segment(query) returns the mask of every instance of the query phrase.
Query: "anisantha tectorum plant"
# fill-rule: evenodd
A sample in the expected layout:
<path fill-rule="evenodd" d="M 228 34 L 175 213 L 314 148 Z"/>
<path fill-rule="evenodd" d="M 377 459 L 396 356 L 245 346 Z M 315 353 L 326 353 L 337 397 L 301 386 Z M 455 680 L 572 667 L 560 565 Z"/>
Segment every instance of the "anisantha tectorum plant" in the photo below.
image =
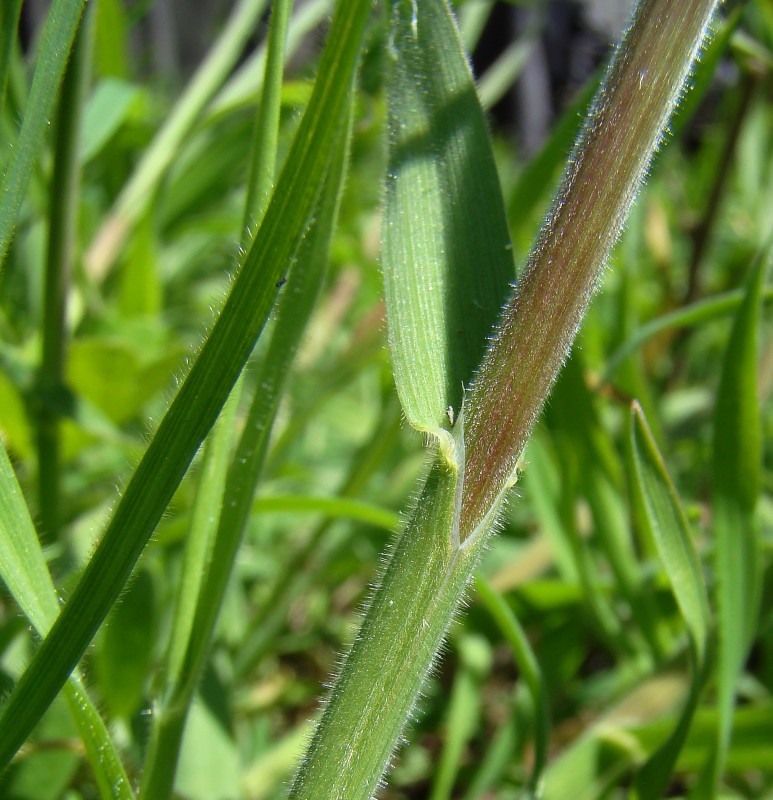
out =
<path fill-rule="evenodd" d="M 454 325 L 426 299 L 443 285 L 419 285 L 413 305 L 394 289 L 392 259 L 411 261 L 417 273 L 431 270 L 441 249 L 455 244 L 453 231 L 444 231 L 440 248 L 426 228 L 443 223 L 420 217 L 413 237 L 410 198 L 400 187 L 401 168 L 411 175 L 413 198 L 436 177 L 442 189 L 456 188 L 453 178 L 424 172 L 401 150 L 420 146 L 428 127 L 421 118 L 392 120 L 384 241 L 384 266 L 390 334 L 397 384 L 408 420 L 438 442 L 437 452 L 412 518 L 398 539 L 354 643 L 345 660 L 290 795 L 297 800 L 369 798 L 376 791 L 427 674 L 499 514 L 504 497 L 515 480 L 516 465 L 538 413 L 567 354 L 610 251 L 617 238 L 709 28 L 718 0 L 642 0 L 609 68 L 551 210 L 516 287 L 503 310 L 494 335 L 461 403 L 462 389 L 449 380 L 446 362 L 437 381 L 432 368 L 412 355 L 417 329 Z M 400 81 L 400 69 L 410 70 L 418 102 L 432 103 L 433 72 L 453 72 L 454 53 L 437 49 L 441 27 L 453 31 L 452 16 L 442 0 L 393 0 L 390 45 L 396 77 L 394 104 L 411 89 Z M 508 252 L 505 240 L 487 241 L 483 232 L 475 243 L 481 251 L 473 274 L 487 271 L 486 248 Z M 457 84 L 444 101 L 461 109 L 468 100 L 463 79 L 454 74 Z M 449 148 L 460 147 L 465 134 L 454 129 Z M 450 119 L 456 108 L 433 109 Z M 470 206 L 454 218 L 477 214 Z M 485 157 L 474 169 L 489 169 Z"/>

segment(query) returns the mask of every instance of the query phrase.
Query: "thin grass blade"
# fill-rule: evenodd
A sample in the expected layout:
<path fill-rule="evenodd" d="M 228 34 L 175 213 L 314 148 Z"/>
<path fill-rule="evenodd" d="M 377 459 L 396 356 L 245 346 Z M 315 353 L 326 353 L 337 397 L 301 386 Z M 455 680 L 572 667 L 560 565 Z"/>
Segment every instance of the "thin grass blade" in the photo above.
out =
<path fill-rule="evenodd" d="M 478 576 L 475 582 L 475 586 L 478 596 L 495 621 L 510 647 L 518 669 L 528 688 L 534 708 L 534 759 L 527 788 L 536 795 L 547 760 L 550 737 L 550 712 L 547 695 L 539 664 L 526 634 L 517 618 L 505 601 L 501 594 L 497 593 L 485 580 Z"/>
<path fill-rule="evenodd" d="M 14 145 L 13 154 L 0 186 L 0 268 L 4 262 L 14 231 L 18 213 L 21 207 L 32 172 L 34 164 L 40 153 L 54 108 L 58 89 L 63 77 L 67 61 L 86 0 L 54 0 L 49 11 L 38 45 L 38 58 L 21 129 Z"/>
<path fill-rule="evenodd" d="M 0 578 L 22 611 L 41 637 L 49 631 L 60 611 L 59 600 L 25 501 L 4 447 L 0 441 Z M 65 690 L 68 704 L 81 736 L 103 800 L 133 800 L 134 795 L 116 748 L 96 707 L 91 700 L 77 675 L 72 675 L 68 681 Z"/>
<path fill-rule="evenodd" d="M 177 154 L 182 143 L 225 78 L 236 63 L 267 4 L 268 0 L 239 0 L 218 40 L 195 74 L 169 117 L 148 148 L 115 202 L 113 209 L 92 243 L 86 256 L 87 269 L 93 279 L 102 281 L 114 262 L 129 231 L 143 215 L 167 169 Z"/>
<path fill-rule="evenodd" d="M 759 610 L 761 587 L 761 543 L 755 512 L 761 489 L 762 432 L 758 393 L 758 367 L 762 290 L 770 257 L 769 253 L 755 264 L 746 283 L 744 299 L 735 316 L 716 399 L 714 423 L 713 482 L 712 504 L 715 544 L 716 599 L 718 610 L 718 718 L 716 750 L 711 759 L 710 772 L 714 791 L 722 773 L 731 734 L 736 689 L 750 648 Z"/>
<path fill-rule="evenodd" d="M 278 289 L 308 229 L 329 164 L 329 153 L 340 133 L 340 121 L 349 101 L 364 28 L 371 6 L 361 0 L 342 0 L 336 12 L 313 92 L 257 238 L 249 250 L 231 292 L 214 327 L 133 476 L 101 542 L 52 631 L 47 636 L 4 707 L 0 723 L 0 767 L 7 764 L 64 683 L 119 594 L 199 446 L 213 424 L 263 328 L 274 303 Z"/>
<path fill-rule="evenodd" d="M 7 0 L 0 5 L 0 109 L 4 103 L 11 59 L 18 29 L 18 24 L 23 0 Z"/>
<path fill-rule="evenodd" d="M 690 644 L 691 678 L 689 693 L 673 732 L 638 772 L 635 785 L 638 796 L 644 800 L 654 800 L 662 796 L 687 737 L 709 667 L 707 658 L 710 622 L 708 599 L 700 563 L 679 497 L 668 473 L 640 407 L 633 404 L 630 430 L 634 487 L 644 511 L 650 534 L 655 543 L 666 574 L 688 630 Z"/>

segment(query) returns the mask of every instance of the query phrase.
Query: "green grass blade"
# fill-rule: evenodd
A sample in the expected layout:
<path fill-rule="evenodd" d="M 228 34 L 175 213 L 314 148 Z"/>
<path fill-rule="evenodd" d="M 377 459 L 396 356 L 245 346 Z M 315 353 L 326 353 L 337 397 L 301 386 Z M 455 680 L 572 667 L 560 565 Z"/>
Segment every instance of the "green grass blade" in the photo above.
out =
<path fill-rule="evenodd" d="M 79 148 L 84 99 L 91 72 L 91 54 L 94 37 L 94 14 L 88 5 L 82 18 L 62 84 L 56 117 L 54 167 L 50 184 L 48 238 L 45 267 L 42 326 L 42 352 L 36 387 L 39 393 L 38 434 L 38 476 L 40 519 L 41 528 L 54 542 L 59 540 L 61 461 L 60 422 L 60 398 L 67 393 L 64 383 L 65 361 L 68 333 L 66 310 L 76 243 L 80 187 Z"/>
<path fill-rule="evenodd" d="M 21 207 L 32 173 L 34 164 L 42 148 L 70 51 L 86 0 L 54 0 L 47 17 L 38 46 L 38 58 L 30 92 L 20 132 L 14 145 L 13 154 L 0 186 L 0 268 L 5 260 L 15 227 L 17 215 Z"/>
<path fill-rule="evenodd" d="M 0 5 L 0 109 L 4 104 L 10 66 L 14 45 L 17 36 L 19 17 L 21 12 L 22 0 L 8 0 Z"/>
<path fill-rule="evenodd" d="M 635 485 L 642 499 L 648 523 L 665 571 L 701 662 L 705 659 L 708 644 L 710 619 L 708 599 L 700 562 L 678 494 L 671 480 L 640 407 L 634 403 L 631 419 L 631 437 Z"/>
<path fill-rule="evenodd" d="M 40 544 L 21 491 L 4 447 L 0 441 L 0 578 L 39 635 L 44 636 L 52 626 L 60 611 L 56 590 L 49 574 Z M 72 675 L 65 686 L 66 697 L 83 742 L 103 799 L 132 800 L 134 795 L 115 746 L 100 715 L 77 675 Z"/>
<path fill-rule="evenodd" d="M 512 651 L 517 667 L 529 690 L 534 709 L 534 760 L 528 787 L 536 795 L 547 760 L 550 737 L 550 711 L 544 683 L 538 662 L 524 630 L 502 596 L 493 589 L 485 580 L 478 576 L 475 582 L 475 587 L 479 598 L 496 622 Z"/>
<path fill-rule="evenodd" d="M 262 218 L 269 201 L 275 178 L 281 107 L 281 96 L 285 59 L 285 51 L 293 0 L 273 0 L 266 53 L 266 68 L 259 114 L 255 116 L 252 154 L 245 206 L 243 238 L 248 237 L 251 226 L 257 226 Z"/>
<path fill-rule="evenodd" d="M 391 531 L 398 527 L 400 519 L 398 514 L 375 504 L 350 498 L 314 496 L 290 494 L 288 495 L 268 495 L 257 498 L 252 505 L 252 512 L 257 513 L 301 513 L 322 515 L 330 519 L 347 520 Z"/>
<path fill-rule="evenodd" d="M 728 345 L 717 395 L 714 419 L 713 494 L 712 503 L 715 544 L 716 599 L 718 610 L 718 664 L 717 668 L 718 716 L 716 751 L 712 757 L 711 771 L 714 788 L 722 773 L 731 732 L 736 689 L 751 645 L 759 609 L 761 586 L 761 541 L 755 518 L 755 511 L 761 488 L 762 434 L 757 384 L 762 290 L 769 258 L 759 258 L 748 277 L 744 299 L 736 314 Z"/>
<path fill-rule="evenodd" d="M 232 112 L 236 109 L 254 104 L 262 86 L 267 50 L 266 46 L 261 46 L 235 73 L 216 95 L 207 109 L 206 121 L 208 122 Z M 318 27 L 330 13 L 331 0 L 310 0 L 296 8 L 290 21 L 287 36 L 286 49 L 288 56 L 292 56 L 313 30 Z"/>
<path fill-rule="evenodd" d="M 195 623 L 196 612 L 202 598 L 207 570 L 215 555 L 215 536 L 219 514 L 222 510 L 223 495 L 234 434 L 234 425 L 242 383 L 238 381 L 207 441 L 199 478 L 199 486 L 192 512 L 190 529 L 187 534 L 181 574 L 165 666 L 165 684 L 161 706 L 153 716 L 153 728 L 143 770 L 139 798 L 159 798 L 171 795 L 177 767 L 180 745 L 190 703 L 179 703 L 170 709 L 167 704 L 177 684 L 189 681 L 184 669 L 186 653 Z M 191 695 L 197 682 L 191 681 Z"/>
<path fill-rule="evenodd" d="M 390 345 L 397 389 L 409 424 L 420 430 L 433 432 L 450 426 L 461 409 L 463 392 L 472 377 L 514 274 L 505 215 L 485 122 L 455 24 L 446 4 L 432 0 L 422 3 L 419 15 L 416 4 L 403 0 L 392 4 L 392 20 L 387 49 L 390 147 L 384 218 L 382 259 Z"/>
<path fill-rule="evenodd" d="M 213 557 L 200 565 L 196 575 L 197 585 L 188 597 L 196 603 L 190 624 L 180 632 L 166 698 L 152 743 L 148 771 L 144 777 L 141 798 L 163 798 L 171 792 L 184 719 L 190 706 L 208 655 L 216 624 L 234 566 L 239 545 L 248 522 L 253 494 L 259 478 L 274 417 L 286 377 L 325 275 L 329 247 L 346 170 L 350 125 L 345 125 L 334 153 L 329 153 L 332 163 L 311 231 L 305 237 L 288 278 L 288 289 L 280 300 L 278 317 L 266 355 L 259 367 L 254 398 L 230 467 L 226 469 L 224 453 L 217 474 L 218 493 L 223 493 L 222 499 L 209 507 L 209 527 L 216 518 L 218 523 L 209 533 Z M 213 516 L 213 507 L 220 511 Z"/>
<path fill-rule="evenodd" d="M 329 164 L 329 154 L 340 132 L 340 121 L 350 99 L 351 86 L 359 56 L 360 41 L 371 6 L 361 0 L 342 0 L 334 19 L 313 92 L 257 238 L 247 255 L 219 318 L 133 476 L 101 542 L 52 631 L 47 636 L 4 707 L 0 723 L 0 766 L 7 764 L 63 684 L 114 603 L 199 446 L 216 419 L 272 309 L 280 281 L 288 271 L 312 217 Z"/>
<path fill-rule="evenodd" d="M 607 360 L 605 380 L 610 380 L 623 361 L 649 340 L 663 331 L 672 328 L 691 327 L 735 313 L 744 299 L 743 290 L 734 290 L 699 301 L 656 318 L 638 328 L 634 334 L 617 348 Z M 773 286 L 763 287 L 762 299 L 769 302 L 773 297 Z"/>
<path fill-rule="evenodd" d="M 451 800 L 464 749 L 474 734 L 479 721 L 481 685 L 491 668 L 491 658 L 490 647 L 480 636 L 467 635 L 460 637 L 457 648 L 459 655 L 459 667 L 455 676 L 449 700 L 448 713 L 445 723 L 445 740 L 435 773 L 429 800 Z"/>
<path fill-rule="evenodd" d="M 518 78 L 528 61 L 538 40 L 538 31 L 528 30 L 512 43 L 506 49 L 478 80 L 478 92 L 482 108 L 489 109 L 503 97 Z"/>
<path fill-rule="evenodd" d="M 640 407 L 633 404 L 630 430 L 634 485 L 644 511 L 650 534 L 656 545 L 666 574 L 689 633 L 692 677 L 688 696 L 673 732 L 638 772 L 635 785 L 638 796 L 644 800 L 655 800 L 663 795 L 688 734 L 704 682 L 710 667 L 707 657 L 710 620 L 708 599 L 700 563 L 681 503 Z"/>

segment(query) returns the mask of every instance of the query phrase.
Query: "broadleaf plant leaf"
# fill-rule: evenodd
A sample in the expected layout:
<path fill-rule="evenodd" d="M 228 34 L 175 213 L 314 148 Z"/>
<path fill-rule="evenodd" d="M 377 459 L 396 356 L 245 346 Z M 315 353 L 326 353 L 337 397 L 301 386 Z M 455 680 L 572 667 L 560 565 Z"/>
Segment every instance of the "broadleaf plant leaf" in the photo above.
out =
<path fill-rule="evenodd" d="M 514 269 L 503 203 L 485 121 L 455 23 L 445 2 L 423 2 L 420 15 L 410 0 L 392 3 L 392 19 L 388 47 L 389 150 L 382 258 L 390 347 L 396 384 L 405 415 L 412 426 L 427 433 L 451 426 L 461 407 L 463 394 L 481 357 L 514 275 Z"/>

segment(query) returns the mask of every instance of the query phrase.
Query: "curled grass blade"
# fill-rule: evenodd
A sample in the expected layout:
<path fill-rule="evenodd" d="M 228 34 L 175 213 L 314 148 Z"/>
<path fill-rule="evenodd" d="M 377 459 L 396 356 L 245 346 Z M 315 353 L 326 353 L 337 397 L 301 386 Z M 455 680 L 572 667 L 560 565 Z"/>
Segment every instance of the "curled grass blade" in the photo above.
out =
<path fill-rule="evenodd" d="M 0 767 L 6 765 L 64 683 L 117 598 L 199 446 L 216 419 L 272 309 L 278 289 L 308 229 L 328 167 L 329 154 L 340 131 L 340 119 L 347 106 L 359 53 L 360 41 L 371 6 L 361 0 L 342 0 L 334 19 L 313 94 L 300 125 L 256 241 L 247 254 L 221 314 L 133 476 L 101 542 L 59 618 L 5 704 L 0 719 Z"/>

